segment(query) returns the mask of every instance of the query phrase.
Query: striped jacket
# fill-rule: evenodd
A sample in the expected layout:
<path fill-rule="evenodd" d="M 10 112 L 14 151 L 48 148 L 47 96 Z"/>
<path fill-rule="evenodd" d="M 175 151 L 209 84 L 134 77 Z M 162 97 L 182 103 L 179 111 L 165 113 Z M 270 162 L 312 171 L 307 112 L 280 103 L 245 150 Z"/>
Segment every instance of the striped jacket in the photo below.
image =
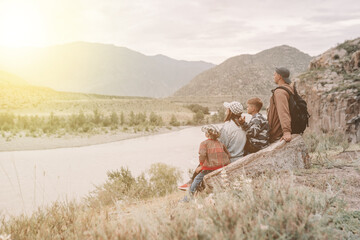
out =
<path fill-rule="evenodd" d="M 246 133 L 248 141 L 256 148 L 260 150 L 261 149 L 266 147 L 269 143 L 269 126 L 268 121 L 264 118 L 262 114 L 258 113 L 256 113 L 252 118 L 249 123 L 245 122 L 242 126 L 242 127 Z"/>

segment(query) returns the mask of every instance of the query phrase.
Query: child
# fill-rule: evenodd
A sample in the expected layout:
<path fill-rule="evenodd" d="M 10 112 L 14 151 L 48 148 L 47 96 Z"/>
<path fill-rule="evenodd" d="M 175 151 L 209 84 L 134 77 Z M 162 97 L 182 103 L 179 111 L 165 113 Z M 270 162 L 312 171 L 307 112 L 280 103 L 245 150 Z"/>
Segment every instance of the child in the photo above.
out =
<path fill-rule="evenodd" d="M 191 184 L 189 192 L 191 197 L 194 194 L 197 188 L 202 181 L 205 175 L 230 163 L 230 155 L 226 148 L 222 143 L 217 140 L 220 135 L 220 133 L 217 127 L 213 125 L 209 125 L 202 127 L 201 131 L 205 132 L 205 135 L 208 139 L 202 142 L 201 142 L 199 150 L 199 159 L 200 165 L 196 169 L 194 176 L 193 182 Z M 189 201 L 186 195 L 183 201 L 185 202 Z"/>
<path fill-rule="evenodd" d="M 269 126 L 268 122 L 259 111 L 260 111 L 263 105 L 262 101 L 258 98 L 252 98 L 247 101 L 247 113 L 253 116 L 249 123 L 245 123 L 245 117 L 239 119 L 240 124 L 244 131 L 246 131 L 247 139 L 244 150 L 245 150 L 245 155 L 247 154 L 256 152 L 268 146 L 269 142 Z"/>

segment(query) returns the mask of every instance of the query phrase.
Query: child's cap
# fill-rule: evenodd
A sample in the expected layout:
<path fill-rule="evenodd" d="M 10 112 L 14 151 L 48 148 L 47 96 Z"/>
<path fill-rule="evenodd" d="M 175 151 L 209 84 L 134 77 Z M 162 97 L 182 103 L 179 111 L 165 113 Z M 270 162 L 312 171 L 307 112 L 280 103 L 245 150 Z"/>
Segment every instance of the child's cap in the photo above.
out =
<path fill-rule="evenodd" d="M 224 102 L 224 107 L 229 108 L 233 114 L 234 113 L 235 115 L 239 115 L 243 112 L 243 108 L 242 104 L 236 101 L 232 101 L 234 102 Z"/>
<path fill-rule="evenodd" d="M 211 124 L 209 125 L 204 126 L 201 128 L 201 132 L 202 131 L 211 135 L 218 137 L 220 136 L 220 132 L 218 128 L 219 127 L 214 126 L 216 125 Z"/>

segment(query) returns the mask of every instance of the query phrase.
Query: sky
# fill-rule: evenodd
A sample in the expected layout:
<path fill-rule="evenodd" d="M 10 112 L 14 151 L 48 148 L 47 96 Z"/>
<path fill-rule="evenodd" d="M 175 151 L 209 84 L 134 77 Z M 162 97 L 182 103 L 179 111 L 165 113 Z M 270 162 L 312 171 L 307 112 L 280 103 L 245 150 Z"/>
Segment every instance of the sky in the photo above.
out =
<path fill-rule="evenodd" d="M 242 54 L 253 54 L 266 49 L 284 44 L 292 46 L 310 55 L 315 56 L 346 40 L 360 37 L 360 5 L 358 0 L 326 0 L 320 1 L 300 0 L 254 0 L 250 1 L 235 0 L 88 0 L 0 0 L 0 45 L 12 47 L 31 46 L 45 46 L 61 44 L 77 41 L 82 41 L 103 43 L 126 47 L 148 55 L 162 54 L 176 59 L 187 60 L 201 60 L 218 64 L 230 57 Z"/>

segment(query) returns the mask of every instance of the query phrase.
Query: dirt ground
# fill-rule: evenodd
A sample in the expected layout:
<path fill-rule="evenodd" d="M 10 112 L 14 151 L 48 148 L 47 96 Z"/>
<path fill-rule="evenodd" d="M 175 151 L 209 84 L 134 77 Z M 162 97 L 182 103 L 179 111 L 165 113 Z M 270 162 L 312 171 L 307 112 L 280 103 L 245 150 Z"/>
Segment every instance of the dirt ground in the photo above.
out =
<path fill-rule="evenodd" d="M 302 170 L 295 173 L 295 183 L 335 194 L 339 198 L 344 200 L 349 210 L 360 210 L 360 151 L 350 151 L 348 152 L 343 152 L 334 156 L 326 157 L 328 156 L 322 156 L 322 161 L 320 164 L 315 161 L 312 168 L 307 170 Z"/>

